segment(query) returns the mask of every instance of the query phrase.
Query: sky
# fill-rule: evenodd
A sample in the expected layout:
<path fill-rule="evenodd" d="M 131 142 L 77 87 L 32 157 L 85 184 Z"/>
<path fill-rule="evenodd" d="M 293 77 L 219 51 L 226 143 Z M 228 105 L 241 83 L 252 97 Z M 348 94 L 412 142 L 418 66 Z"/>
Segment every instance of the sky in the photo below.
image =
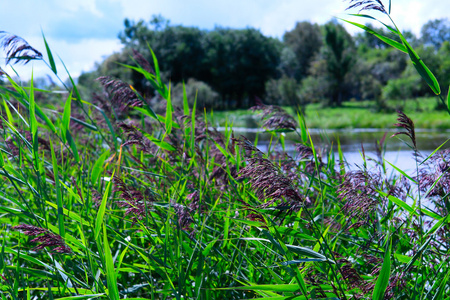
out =
<path fill-rule="evenodd" d="M 167 19 L 174 25 L 194 26 L 203 29 L 213 29 L 217 26 L 236 28 L 252 27 L 259 29 L 264 35 L 281 38 L 284 32 L 293 29 L 297 21 L 307 21 L 323 24 L 335 17 L 348 18 L 349 11 L 344 11 L 350 1 L 334 0 L 215 0 L 75 0 L 70 1 L 52 0 L 0 0 L 0 31 L 5 31 L 23 38 L 32 46 L 45 54 L 45 47 L 42 36 L 43 32 L 56 60 L 58 73 L 64 81 L 68 76 L 59 60 L 62 60 L 73 78 L 77 78 L 81 73 L 93 70 L 96 64 L 112 53 L 120 51 L 121 46 L 118 35 L 124 28 L 123 22 L 125 18 L 137 21 L 141 19 L 148 22 L 155 15 L 160 15 Z M 429 20 L 447 17 L 450 7 L 450 1 L 434 0 L 392 0 L 391 16 L 401 30 L 410 30 L 419 35 L 421 26 Z M 22 79 L 27 80 L 33 71 L 34 77 L 44 77 L 51 72 L 43 62 L 36 61 L 24 66 L 13 66 Z M 0 67 L 12 75 L 12 69 L 5 67 L 4 52 L 0 50 Z M 354 34 L 360 30 L 346 24 L 347 30 Z M 352 20 L 366 23 L 367 19 Z M 386 7 L 389 1 L 384 0 Z"/>

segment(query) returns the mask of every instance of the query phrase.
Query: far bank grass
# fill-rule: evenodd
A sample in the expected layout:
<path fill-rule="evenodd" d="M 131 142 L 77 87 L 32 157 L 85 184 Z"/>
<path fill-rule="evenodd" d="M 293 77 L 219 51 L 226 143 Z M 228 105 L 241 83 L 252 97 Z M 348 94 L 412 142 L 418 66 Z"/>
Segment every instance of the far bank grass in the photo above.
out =
<path fill-rule="evenodd" d="M 374 101 L 362 101 L 360 102 L 345 102 L 342 107 L 325 108 L 320 104 L 313 104 L 307 105 L 305 112 L 306 123 L 309 128 L 332 129 L 375 128 L 392 128 L 393 124 L 396 123 L 397 115 L 395 109 L 390 112 L 376 112 Z M 436 98 L 419 98 L 402 101 L 388 101 L 388 105 L 393 108 L 401 108 L 414 121 L 416 128 L 443 130 L 450 129 L 450 117 L 446 111 L 439 111 L 435 110 L 437 102 Z M 251 128 L 258 127 L 257 121 L 258 121 L 257 113 L 246 110 L 237 110 L 233 111 L 227 111 L 213 112 L 213 116 L 211 120 L 214 126 L 224 126 L 227 121 L 235 127 L 246 127 Z M 284 108 L 294 115 L 295 113 L 293 109 L 289 107 Z"/>

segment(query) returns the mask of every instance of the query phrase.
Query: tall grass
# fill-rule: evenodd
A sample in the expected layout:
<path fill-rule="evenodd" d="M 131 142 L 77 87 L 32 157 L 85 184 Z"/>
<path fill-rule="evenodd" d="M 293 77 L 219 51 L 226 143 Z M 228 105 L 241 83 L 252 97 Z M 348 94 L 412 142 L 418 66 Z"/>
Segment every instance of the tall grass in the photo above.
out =
<path fill-rule="evenodd" d="M 107 94 L 94 97 L 95 104 L 81 99 L 75 84 L 67 89 L 65 104 L 60 107 L 44 107 L 37 100 L 38 93 L 33 86 L 21 86 L 5 73 L 9 85 L 0 88 L 1 102 L 0 217 L 2 222 L 0 260 L 0 296 L 4 299 L 342 299 L 444 299 L 449 297 L 448 228 L 449 193 L 448 172 L 449 151 L 436 152 L 425 159 L 415 148 L 414 122 L 401 113 L 399 121 L 418 161 L 416 176 L 396 168 L 393 175 L 387 172 L 383 154 L 384 137 L 378 142 L 378 157 L 367 158 L 362 148 L 363 164 L 358 171 L 347 171 L 342 151 L 319 149 L 313 144 L 303 118 L 293 119 L 280 108 L 261 104 L 255 109 L 263 111 L 263 124 L 272 137 L 271 145 L 266 153 L 261 152 L 254 142 L 234 135 L 229 123 L 223 133 L 211 128 L 207 115 L 189 106 L 185 96 L 183 108 L 172 107 L 170 86 L 162 82 L 156 56 L 151 64 L 135 53 L 136 66 L 125 66 L 143 74 L 166 104 L 165 114 L 157 114 L 133 87 L 111 78 L 99 78 Z M 283 151 L 285 131 L 298 133 L 296 158 Z M 49 46 L 46 44 L 49 68 L 58 75 Z M 42 56 L 27 55 L 23 58 L 44 60 Z M 17 49 L 9 53 L 10 59 L 16 59 Z M 28 45 L 31 54 L 39 52 Z"/>

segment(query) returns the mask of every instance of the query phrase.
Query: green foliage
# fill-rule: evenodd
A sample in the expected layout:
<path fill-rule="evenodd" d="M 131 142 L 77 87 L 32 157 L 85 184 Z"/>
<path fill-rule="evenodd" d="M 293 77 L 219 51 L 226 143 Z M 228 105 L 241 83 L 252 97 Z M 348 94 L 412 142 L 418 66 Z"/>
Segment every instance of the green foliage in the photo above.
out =
<path fill-rule="evenodd" d="M 186 98 L 188 101 L 188 106 L 193 107 L 195 100 L 197 103 L 197 107 L 202 111 L 204 107 L 208 110 L 213 109 L 220 109 L 221 107 L 220 95 L 204 82 L 200 81 L 191 78 L 184 84 L 185 88 Z M 179 107 L 183 107 L 183 83 L 177 83 L 172 89 L 172 101 L 174 106 Z"/>
<path fill-rule="evenodd" d="M 176 84 L 191 78 L 207 83 L 221 96 L 221 108 L 238 107 L 247 107 L 254 104 L 248 99 L 257 96 L 261 97 L 264 93 L 264 83 L 270 78 L 276 76 L 279 63 L 279 56 L 280 42 L 274 39 L 266 37 L 255 29 L 237 29 L 217 28 L 211 31 L 201 30 L 197 28 L 180 26 L 172 26 L 161 19 L 156 19 L 147 26 L 144 21 L 134 22 L 126 20 L 124 32 L 119 36 L 126 49 L 132 48 L 138 50 L 146 59 L 150 57 L 147 45 L 150 45 L 160 59 L 161 68 L 164 72 L 161 77 Z M 140 91 L 142 86 L 138 78 L 132 78 L 133 84 Z"/>
<path fill-rule="evenodd" d="M 295 54 L 296 64 L 288 66 L 285 62 L 285 73 L 289 76 L 293 77 L 298 80 L 300 80 L 305 77 L 308 73 L 309 68 L 314 57 L 319 51 L 322 45 L 322 34 L 319 25 L 304 21 L 296 23 L 295 27 L 290 31 L 285 32 L 283 36 L 283 41 L 287 46 Z M 283 55 L 282 60 L 283 62 Z"/>
<path fill-rule="evenodd" d="M 272 79 L 266 82 L 266 93 L 265 102 L 268 104 L 291 106 L 295 108 L 304 106 L 306 102 L 302 101 L 299 91 L 300 87 L 296 79 L 284 76 L 277 80 Z"/>

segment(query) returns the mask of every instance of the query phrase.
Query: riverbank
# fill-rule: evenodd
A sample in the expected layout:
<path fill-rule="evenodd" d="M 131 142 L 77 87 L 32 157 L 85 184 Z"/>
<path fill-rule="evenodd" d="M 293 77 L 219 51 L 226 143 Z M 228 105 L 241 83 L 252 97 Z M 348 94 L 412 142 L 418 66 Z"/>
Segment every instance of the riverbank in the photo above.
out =
<path fill-rule="evenodd" d="M 321 104 L 311 104 L 307 105 L 304 113 L 307 126 L 310 128 L 331 129 L 377 128 L 382 129 L 392 128 L 393 124 L 396 123 L 397 115 L 394 109 L 392 112 L 375 112 L 375 103 L 371 101 L 345 102 L 342 107 L 328 108 L 323 108 Z M 414 121 L 416 128 L 439 130 L 450 129 L 450 117 L 446 111 L 437 111 L 434 109 L 437 102 L 436 98 L 420 98 L 401 101 L 387 101 L 388 107 L 402 107 L 404 112 Z M 224 126 L 227 122 L 235 127 L 240 127 L 253 128 L 258 127 L 258 118 L 257 113 L 247 110 L 237 110 L 233 111 L 226 111 L 214 112 L 211 119 L 213 126 Z M 294 110 L 290 107 L 283 107 L 290 113 L 295 116 Z"/>

